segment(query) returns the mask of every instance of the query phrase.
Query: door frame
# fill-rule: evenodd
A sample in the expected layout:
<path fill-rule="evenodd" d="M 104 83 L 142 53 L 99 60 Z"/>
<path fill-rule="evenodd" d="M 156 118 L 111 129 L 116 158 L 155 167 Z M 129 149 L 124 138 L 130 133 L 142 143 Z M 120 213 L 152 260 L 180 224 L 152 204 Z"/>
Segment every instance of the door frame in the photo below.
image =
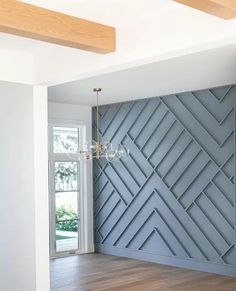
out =
<path fill-rule="evenodd" d="M 93 209 L 92 186 L 88 184 L 90 180 L 92 185 L 92 164 L 90 161 L 79 160 L 79 154 L 71 154 L 69 155 L 78 161 L 79 179 L 79 193 L 78 206 L 80 222 L 79 223 L 79 229 L 80 231 L 78 236 L 79 242 L 79 249 L 74 251 L 56 252 L 55 225 L 55 199 L 54 197 L 55 193 L 54 164 L 58 161 L 73 161 L 65 154 L 53 154 L 53 127 L 58 127 L 79 128 L 79 147 L 81 147 L 86 140 L 86 134 L 87 130 L 85 122 L 71 121 L 67 121 L 49 120 L 48 137 L 49 145 L 48 143 L 49 155 L 48 167 L 49 185 L 49 224 L 50 258 L 62 257 L 86 253 L 90 252 L 94 252 L 94 245 L 90 243 L 93 241 Z"/>

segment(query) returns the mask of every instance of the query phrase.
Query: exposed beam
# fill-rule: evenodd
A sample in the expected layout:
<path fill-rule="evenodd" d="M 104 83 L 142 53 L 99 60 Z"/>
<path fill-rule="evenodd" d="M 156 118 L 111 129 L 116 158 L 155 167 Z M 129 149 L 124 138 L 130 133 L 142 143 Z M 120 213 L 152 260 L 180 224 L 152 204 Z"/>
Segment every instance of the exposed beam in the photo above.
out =
<path fill-rule="evenodd" d="M 223 6 L 229 9 L 234 10 L 236 11 L 236 1 L 234 0 L 211 0 L 211 1 Z"/>
<path fill-rule="evenodd" d="M 107 53 L 115 51 L 115 43 L 116 39 L 115 34 L 115 28 L 90 21 L 79 18 L 56 12 L 18 1 L 10 0 L 0 0 L 0 32 L 8 33 L 34 39 L 71 47 L 100 53 Z"/>
<path fill-rule="evenodd" d="M 236 6 L 236 2 L 235 0 L 229 1 L 231 0 L 173 0 L 175 1 L 183 4 L 188 6 L 202 11 L 219 17 L 225 19 L 231 19 L 236 17 L 236 9 L 231 9 L 233 8 L 231 7 Z M 233 6 L 233 1 L 235 3 Z"/>

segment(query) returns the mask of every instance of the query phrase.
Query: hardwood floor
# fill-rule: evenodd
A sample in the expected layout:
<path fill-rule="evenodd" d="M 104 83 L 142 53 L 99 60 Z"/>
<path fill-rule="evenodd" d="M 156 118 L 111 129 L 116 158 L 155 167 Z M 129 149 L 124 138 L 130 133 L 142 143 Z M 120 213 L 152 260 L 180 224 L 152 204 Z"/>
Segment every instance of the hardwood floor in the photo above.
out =
<path fill-rule="evenodd" d="M 206 273 L 167 266 L 129 259 L 99 254 L 87 254 L 85 255 L 75 256 L 53 260 L 51 262 L 51 291 L 100 291 L 104 290 L 111 291 L 119 290 L 126 291 L 172 290 L 179 291 L 209 291 L 213 290 L 226 291 L 236 291 L 236 278 L 227 277 Z"/>

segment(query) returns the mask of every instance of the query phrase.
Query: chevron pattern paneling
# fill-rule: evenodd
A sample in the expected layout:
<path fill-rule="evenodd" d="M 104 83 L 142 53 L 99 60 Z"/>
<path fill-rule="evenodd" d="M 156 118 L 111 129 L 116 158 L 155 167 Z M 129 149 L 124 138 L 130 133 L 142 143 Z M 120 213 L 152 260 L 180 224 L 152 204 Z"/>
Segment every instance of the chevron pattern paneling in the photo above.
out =
<path fill-rule="evenodd" d="M 204 265 L 215 266 L 207 270 L 236 276 L 236 241 L 235 220 L 236 216 L 235 203 L 235 130 L 236 86 L 228 86 L 219 88 L 186 93 L 157 98 L 144 99 L 139 101 L 109 105 L 100 107 L 100 131 L 103 141 L 110 141 L 115 145 L 121 143 L 127 145 L 130 150 L 130 156 L 109 164 L 105 159 L 94 161 L 95 241 L 97 250 L 106 253 L 116 254 L 200 269 L 204 270 Z M 96 128 L 95 117 L 92 129 Z"/>

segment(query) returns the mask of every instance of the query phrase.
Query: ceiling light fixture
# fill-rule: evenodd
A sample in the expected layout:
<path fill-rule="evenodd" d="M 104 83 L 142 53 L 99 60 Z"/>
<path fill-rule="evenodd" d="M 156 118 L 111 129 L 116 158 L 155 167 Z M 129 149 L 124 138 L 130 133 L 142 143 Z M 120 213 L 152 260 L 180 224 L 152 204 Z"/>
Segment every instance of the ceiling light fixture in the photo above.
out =
<path fill-rule="evenodd" d="M 92 144 L 87 143 L 83 145 L 83 148 L 79 151 L 83 158 L 83 159 L 88 160 L 105 158 L 110 162 L 117 160 L 129 155 L 129 150 L 125 145 L 121 144 L 120 144 L 116 147 L 113 146 L 112 143 L 108 142 L 105 143 L 101 141 L 101 138 L 99 130 L 99 93 L 101 93 L 102 89 L 100 88 L 94 88 L 93 90 L 96 94 L 96 102 L 97 100 L 96 109 L 96 140 L 92 142 Z"/>

